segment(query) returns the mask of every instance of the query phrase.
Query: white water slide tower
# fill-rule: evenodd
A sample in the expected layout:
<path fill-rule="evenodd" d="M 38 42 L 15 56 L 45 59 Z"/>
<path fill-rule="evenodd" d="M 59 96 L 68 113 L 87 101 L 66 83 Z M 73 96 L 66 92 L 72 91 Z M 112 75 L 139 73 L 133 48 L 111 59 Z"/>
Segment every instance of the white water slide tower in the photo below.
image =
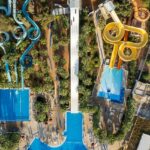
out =
<path fill-rule="evenodd" d="M 78 56 L 79 48 L 79 18 L 80 4 L 80 0 L 70 0 L 70 20 L 71 28 L 70 32 L 71 36 L 70 51 L 70 57 L 71 62 L 70 66 L 71 70 L 71 112 L 74 113 L 78 113 L 79 109 L 79 94 L 78 90 L 79 82 L 78 76 L 79 68 L 79 54 Z"/>

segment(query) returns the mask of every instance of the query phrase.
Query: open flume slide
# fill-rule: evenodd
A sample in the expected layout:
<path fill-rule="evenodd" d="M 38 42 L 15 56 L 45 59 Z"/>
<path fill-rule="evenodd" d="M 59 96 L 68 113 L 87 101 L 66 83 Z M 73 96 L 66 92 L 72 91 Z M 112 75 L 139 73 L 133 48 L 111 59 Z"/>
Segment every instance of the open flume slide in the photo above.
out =
<path fill-rule="evenodd" d="M 10 16 L 11 12 L 11 0 L 7 0 L 7 7 L 3 6 L 0 6 L 0 11 L 4 11 L 6 16 Z"/>
<path fill-rule="evenodd" d="M 31 19 L 26 9 L 27 9 L 28 3 L 29 5 L 30 0 L 25 0 L 25 2 L 23 4 L 22 11 L 26 19 L 26 20 L 30 22 L 30 25 L 31 23 L 33 27 L 30 28 L 27 33 L 28 37 L 32 42 L 30 44 L 26 49 L 25 51 L 20 58 L 20 62 L 22 66 L 27 67 L 33 66 L 32 65 L 32 58 L 29 54 L 30 51 L 38 41 L 40 39 L 41 33 L 40 29 L 36 23 Z"/>
<path fill-rule="evenodd" d="M 26 38 L 27 34 L 27 32 L 22 22 L 18 20 L 17 16 L 17 12 L 16 8 L 17 10 L 16 5 L 16 0 L 13 0 L 13 17 L 16 22 L 19 26 L 17 26 L 14 30 L 13 36 L 17 41 L 16 47 L 17 46 Z M 21 36 L 16 35 L 16 33 L 18 30 L 19 32 L 21 28 L 22 34 Z"/>

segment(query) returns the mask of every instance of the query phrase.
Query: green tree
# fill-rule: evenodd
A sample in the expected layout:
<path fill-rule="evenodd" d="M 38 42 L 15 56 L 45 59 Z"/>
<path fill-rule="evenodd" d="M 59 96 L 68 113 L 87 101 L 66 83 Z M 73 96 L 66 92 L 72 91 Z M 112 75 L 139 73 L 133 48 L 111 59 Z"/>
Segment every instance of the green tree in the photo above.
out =
<path fill-rule="evenodd" d="M 16 150 L 17 149 L 19 145 L 20 135 L 19 133 L 10 133 L 8 134 L 4 134 L 0 135 L 0 150 Z"/>

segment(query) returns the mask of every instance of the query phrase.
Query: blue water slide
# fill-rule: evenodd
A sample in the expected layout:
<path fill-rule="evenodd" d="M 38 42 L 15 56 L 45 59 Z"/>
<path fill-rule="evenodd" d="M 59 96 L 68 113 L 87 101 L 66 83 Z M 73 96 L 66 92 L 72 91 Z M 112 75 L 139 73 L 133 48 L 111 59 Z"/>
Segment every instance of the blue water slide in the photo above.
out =
<path fill-rule="evenodd" d="M 23 90 L 24 87 L 24 68 L 21 64 L 21 84 Z"/>
<path fill-rule="evenodd" d="M 31 41 L 32 40 L 31 44 L 27 47 L 25 51 L 20 58 L 20 62 L 22 66 L 26 67 L 30 67 L 32 64 L 32 58 L 29 54 L 29 53 L 34 46 L 38 41 L 41 35 L 41 33 L 40 29 L 36 23 L 31 19 L 26 9 L 27 9 L 28 3 L 29 5 L 30 0 L 25 0 L 24 5 L 23 3 L 22 11 L 27 21 L 31 22 L 29 23 L 34 27 L 31 27 L 28 31 L 28 37 Z"/>
<path fill-rule="evenodd" d="M 6 49 L 5 51 L 4 43 L 8 42 L 9 40 L 9 34 L 6 32 L 4 32 L 0 31 L 0 35 L 3 36 L 2 41 L 0 41 L 0 47 L 3 51 L 5 55 L 6 53 Z"/>
<path fill-rule="evenodd" d="M 9 66 L 8 62 L 5 60 L 5 68 L 8 80 L 8 82 L 11 82 L 12 81 L 11 78 Z"/>
<path fill-rule="evenodd" d="M 15 61 L 14 68 L 14 70 L 16 78 L 16 83 L 18 83 L 18 78 L 17 65 L 17 61 Z"/>
<path fill-rule="evenodd" d="M 10 16 L 11 12 L 11 0 L 7 0 L 7 7 L 3 6 L 0 6 L 0 11 L 4 11 L 6 16 Z"/>
<path fill-rule="evenodd" d="M 19 26 L 17 26 L 14 30 L 13 37 L 18 41 L 16 45 L 17 46 L 26 38 L 27 34 L 27 32 L 22 22 L 18 20 L 17 15 L 16 4 L 16 0 L 13 0 L 13 17 L 16 22 Z M 20 28 L 22 32 L 23 32 L 21 36 L 16 35 L 16 33 L 19 29 L 20 32 Z"/>
<path fill-rule="evenodd" d="M 5 49 L 4 44 L 9 41 L 9 34 L 6 32 L 4 32 L 0 31 L 0 33 L 2 37 L 2 41 L 0 41 L 0 47 L 3 51 L 4 54 L 6 54 L 6 50 Z M 6 60 L 4 61 L 5 65 L 5 70 L 7 75 L 8 81 L 9 82 L 11 82 L 11 78 L 10 74 L 9 65 L 7 61 Z"/>

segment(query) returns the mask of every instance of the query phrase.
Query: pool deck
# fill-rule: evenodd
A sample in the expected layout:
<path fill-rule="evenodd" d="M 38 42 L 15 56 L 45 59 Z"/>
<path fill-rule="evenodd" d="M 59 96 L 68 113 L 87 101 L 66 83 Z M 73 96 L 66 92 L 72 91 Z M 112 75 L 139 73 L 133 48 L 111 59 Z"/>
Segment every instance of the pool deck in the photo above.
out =
<path fill-rule="evenodd" d="M 82 130 L 83 122 L 83 118 L 82 113 L 75 113 L 67 112 L 66 115 L 66 128 L 64 132 L 64 136 L 66 137 L 65 141 L 60 145 L 56 147 L 50 146 L 49 146 L 45 143 L 41 142 L 39 138 L 35 138 L 29 147 L 28 150 L 85 150 L 87 149 L 83 142 L 82 137 L 83 139 L 83 128 Z"/>

